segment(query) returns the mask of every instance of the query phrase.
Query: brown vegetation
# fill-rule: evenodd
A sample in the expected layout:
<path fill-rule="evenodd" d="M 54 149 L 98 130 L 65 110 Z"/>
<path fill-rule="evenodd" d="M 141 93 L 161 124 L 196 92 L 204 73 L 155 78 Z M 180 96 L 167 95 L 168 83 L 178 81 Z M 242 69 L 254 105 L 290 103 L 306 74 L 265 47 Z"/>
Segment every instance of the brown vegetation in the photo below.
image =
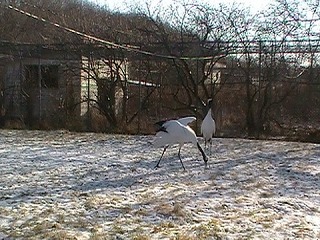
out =
<path fill-rule="evenodd" d="M 25 1 L 9 0 L 1 2 L 0 17 L 1 42 L 44 44 L 53 48 L 60 44 L 64 46 L 66 51 L 75 51 L 81 56 L 87 56 L 89 60 L 101 59 L 112 69 L 109 78 L 101 78 L 98 74 L 90 76 L 95 80 L 98 87 L 97 98 L 87 98 L 95 105 L 81 121 L 72 116 L 72 108 L 80 101 L 76 101 L 65 110 L 69 115 L 63 124 L 56 114 L 51 118 L 52 122 L 41 122 L 33 125 L 37 128 L 56 128 L 63 127 L 74 130 L 102 131 L 122 133 L 153 133 L 152 123 L 160 119 L 192 114 L 201 119 L 205 113 L 205 103 L 208 98 L 213 98 L 219 136 L 244 136 L 260 138 L 283 135 L 291 139 L 319 142 L 319 127 L 317 123 L 319 116 L 319 64 L 317 59 L 319 40 L 314 37 L 318 35 L 317 30 L 314 26 L 319 22 L 320 6 L 306 0 L 306 10 L 312 10 L 314 18 L 310 19 L 291 6 L 291 1 L 281 0 L 267 11 L 256 16 L 238 5 L 220 5 L 215 7 L 195 2 L 191 4 L 179 3 L 166 9 L 160 6 L 153 9 L 148 5 L 134 9 L 128 13 L 113 12 L 85 1 L 70 0 L 40 1 Z M 130 62 L 128 69 L 123 69 L 123 65 L 116 64 L 118 60 Z M 38 20 L 29 16 L 21 11 L 37 16 Z M 145 87 L 141 82 L 154 84 Z M 67 29 L 71 29 L 84 34 L 77 34 Z M 216 67 L 219 62 L 226 68 Z M 8 49 L 1 48 L 2 52 L 8 53 Z M 7 124 L 17 127 L 11 121 Z M 58 23 L 59 27 L 52 25 Z"/>

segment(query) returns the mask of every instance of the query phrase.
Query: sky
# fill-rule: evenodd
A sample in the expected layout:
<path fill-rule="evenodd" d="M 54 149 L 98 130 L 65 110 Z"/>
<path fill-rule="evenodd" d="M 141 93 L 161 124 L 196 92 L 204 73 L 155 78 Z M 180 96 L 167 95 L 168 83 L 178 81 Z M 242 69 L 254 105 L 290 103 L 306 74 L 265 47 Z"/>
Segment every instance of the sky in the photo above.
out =
<path fill-rule="evenodd" d="M 169 4 L 174 2 L 176 0 L 123 0 L 88 0 L 90 1 L 100 5 L 105 6 L 112 10 L 118 10 L 122 11 L 126 9 L 129 5 L 133 5 L 135 3 L 142 3 L 149 2 L 149 1 L 153 4 L 160 4 L 169 5 Z M 214 4 L 223 3 L 227 4 L 230 3 L 230 4 L 234 2 L 238 3 L 246 7 L 249 7 L 253 13 L 266 9 L 268 5 L 275 1 L 273 0 L 262 0 L 264 1 L 258 0 L 203 0 L 203 2 L 210 3 L 210 5 Z"/>

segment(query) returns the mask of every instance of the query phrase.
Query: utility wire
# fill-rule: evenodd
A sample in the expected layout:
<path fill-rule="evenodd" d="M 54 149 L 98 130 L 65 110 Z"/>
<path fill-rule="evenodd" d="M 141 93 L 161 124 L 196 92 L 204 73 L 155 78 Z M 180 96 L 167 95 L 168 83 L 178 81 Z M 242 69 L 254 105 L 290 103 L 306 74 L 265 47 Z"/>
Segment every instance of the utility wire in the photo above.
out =
<path fill-rule="evenodd" d="M 66 31 L 86 38 L 94 41 L 102 43 L 115 48 L 119 48 L 130 52 L 133 52 L 145 55 L 157 57 L 175 60 L 173 59 L 190 60 L 211 60 L 218 57 L 222 57 L 220 56 L 216 56 L 184 57 L 179 57 L 170 55 L 166 55 L 156 54 L 151 52 L 140 50 L 136 48 L 123 45 L 119 44 L 99 38 L 73 29 L 68 27 L 63 26 L 59 24 L 25 11 L 11 5 L 9 5 L 8 8 L 15 11 L 41 22 L 47 23 L 53 26 Z"/>

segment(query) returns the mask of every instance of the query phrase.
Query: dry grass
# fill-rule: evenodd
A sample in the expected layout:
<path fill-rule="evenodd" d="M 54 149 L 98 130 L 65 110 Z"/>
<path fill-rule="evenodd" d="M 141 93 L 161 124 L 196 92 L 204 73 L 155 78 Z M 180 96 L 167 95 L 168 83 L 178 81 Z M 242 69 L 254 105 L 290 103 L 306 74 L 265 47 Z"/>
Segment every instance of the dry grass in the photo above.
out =
<path fill-rule="evenodd" d="M 161 153 L 150 146 L 151 137 L 145 136 L 136 137 L 116 135 L 63 133 L 64 141 L 61 140 L 61 133 L 27 132 L 19 133 L 10 131 L 2 132 L 4 141 L 9 141 L 0 148 L 1 157 L 0 165 L 2 172 L 1 179 L 4 196 L 1 200 L 0 215 L 0 232 L 14 239 L 57 239 L 98 240 L 119 238 L 124 239 L 175 239 L 179 240 L 208 239 L 308 239 L 316 239 L 319 234 L 319 198 L 318 157 L 320 148 L 316 145 L 281 142 L 249 141 L 236 139 L 215 139 L 217 153 L 212 158 L 212 165 L 207 169 L 203 169 L 203 164 L 198 157 L 196 149 L 186 147 L 184 153 L 184 162 L 188 171 L 182 171 L 174 151 L 175 160 L 170 162 L 173 157 L 168 153 L 162 168 L 154 169 L 155 163 Z"/>

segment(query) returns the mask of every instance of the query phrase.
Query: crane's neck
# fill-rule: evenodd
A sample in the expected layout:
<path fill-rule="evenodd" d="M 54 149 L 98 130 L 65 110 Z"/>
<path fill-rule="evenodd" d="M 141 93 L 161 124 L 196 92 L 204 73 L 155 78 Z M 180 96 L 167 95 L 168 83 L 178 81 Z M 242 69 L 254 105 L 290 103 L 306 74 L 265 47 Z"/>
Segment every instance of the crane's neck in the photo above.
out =
<path fill-rule="evenodd" d="M 207 116 L 212 116 L 212 111 L 210 107 L 207 113 Z"/>

